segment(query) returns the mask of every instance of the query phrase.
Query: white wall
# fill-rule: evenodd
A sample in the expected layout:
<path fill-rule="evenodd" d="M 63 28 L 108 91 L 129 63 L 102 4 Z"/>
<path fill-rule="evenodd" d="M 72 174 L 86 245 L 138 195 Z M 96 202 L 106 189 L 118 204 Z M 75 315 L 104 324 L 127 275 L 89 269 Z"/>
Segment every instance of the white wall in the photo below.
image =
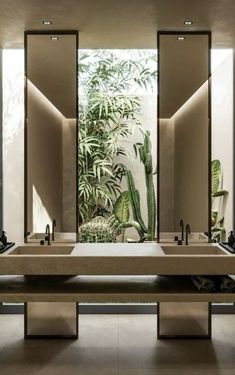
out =
<path fill-rule="evenodd" d="M 141 162 L 139 156 L 136 158 L 134 153 L 133 144 L 139 142 L 143 142 L 143 136 L 141 132 L 136 129 L 133 135 L 123 142 L 124 148 L 125 146 L 129 153 L 129 157 L 120 157 L 119 160 L 125 164 L 127 168 L 131 170 L 132 172 L 136 187 L 139 190 L 140 196 L 141 211 L 143 219 L 147 226 L 147 203 L 146 194 L 145 175 L 143 163 Z M 145 96 L 141 95 L 142 111 L 141 123 L 144 131 L 150 130 L 151 134 L 152 151 L 153 165 L 153 169 L 156 170 L 157 160 L 157 108 L 156 93 L 150 91 Z M 126 237 L 129 238 L 138 239 L 139 237 L 137 232 L 134 229 L 130 228 L 126 230 Z M 125 177 L 122 183 L 123 190 L 128 190 Z M 155 192 L 156 194 L 157 176 L 158 175 L 154 175 Z M 130 212 L 131 214 L 131 207 Z"/>
<path fill-rule="evenodd" d="M 224 226 L 227 232 L 233 228 L 233 191 L 234 187 L 233 180 L 233 103 L 234 100 L 233 95 L 233 50 L 213 50 L 212 53 L 212 159 L 218 159 L 220 160 L 223 173 L 222 188 L 229 191 L 229 193 L 224 203 Z M 217 197 L 214 207 L 219 209 L 219 203 L 223 202 Z"/>
<path fill-rule="evenodd" d="M 174 158 L 174 181 L 175 185 L 174 194 L 174 230 L 178 231 L 180 219 L 184 219 L 185 224 L 189 222 L 192 232 L 206 232 L 208 229 L 208 140 L 208 82 L 205 82 L 181 108 L 175 113 L 173 117 L 175 133 Z"/>
<path fill-rule="evenodd" d="M 3 229 L 7 232 L 8 240 L 18 242 L 22 242 L 24 238 L 24 50 L 8 50 L 3 50 Z"/>
<path fill-rule="evenodd" d="M 63 116 L 43 94 L 43 93 L 28 80 L 27 87 L 27 101 L 28 111 L 27 134 L 27 180 L 28 184 L 27 189 L 27 215 L 28 223 L 27 230 L 34 233 L 44 233 L 47 224 L 51 224 L 53 219 L 56 219 L 58 232 L 62 230 L 63 213 L 62 208 L 62 188 L 63 174 L 62 151 L 62 126 Z"/>

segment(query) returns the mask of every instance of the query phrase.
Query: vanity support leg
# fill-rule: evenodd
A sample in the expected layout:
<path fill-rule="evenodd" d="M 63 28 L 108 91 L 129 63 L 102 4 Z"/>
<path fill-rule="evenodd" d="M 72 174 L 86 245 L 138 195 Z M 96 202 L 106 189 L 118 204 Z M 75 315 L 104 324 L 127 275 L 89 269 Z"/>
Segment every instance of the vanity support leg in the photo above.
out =
<path fill-rule="evenodd" d="M 211 303 L 205 302 L 158 302 L 157 327 L 157 335 L 158 339 L 209 339 L 211 338 Z"/>
<path fill-rule="evenodd" d="M 79 311 L 79 307 L 78 303 L 74 302 L 28 302 L 24 304 L 24 339 L 34 338 L 41 339 L 39 338 L 54 339 L 56 338 L 61 339 L 78 339 L 78 327 Z"/>

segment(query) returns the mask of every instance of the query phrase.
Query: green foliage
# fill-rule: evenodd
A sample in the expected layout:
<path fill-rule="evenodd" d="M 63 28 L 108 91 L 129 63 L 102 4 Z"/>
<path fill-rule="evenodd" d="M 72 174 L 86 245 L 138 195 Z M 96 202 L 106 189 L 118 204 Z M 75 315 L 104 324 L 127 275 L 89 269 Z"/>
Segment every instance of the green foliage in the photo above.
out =
<path fill-rule="evenodd" d="M 135 149 L 139 150 L 140 161 L 144 164 L 145 174 L 146 192 L 147 192 L 146 196 L 148 212 L 148 223 L 147 238 L 150 240 L 154 240 L 155 236 L 156 226 L 156 205 L 155 190 L 153 180 L 154 170 L 153 172 L 152 153 L 152 147 L 150 138 L 151 136 L 150 131 L 147 131 L 145 134 L 143 143 L 139 143 L 135 145 Z"/>
<path fill-rule="evenodd" d="M 214 197 L 218 190 L 220 182 L 221 172 L 221 166 L 220 161 L 216 159 L 211 162 L 211 191 L 212 197 Z"/>
<path fill-rule="evenodd" d="M 212 242 L 221 242 L 224 240 L 225 232 L 226 232 L 224 226 L 224 216 L 222 216 L 218 219 L 217 220 L 218 212 L 216 212 L 216 222 L 212 227 L 211 231 L 212 233 L 212 237 L 211 235 Z M 211 211 L 214 213 L 215 213 L 215 211 Z"/>
<path fill-rule="evenodd" d="M 122 192 L 114 204 L 114 208 L 113 211 L 116 218 L 120 223 L 123 223 L 128 222 L 129 218 L 129 203 L 130 205 L 129 198 L 129 192 L 127 191 Z"/>
<path fill-rule="evenodd" d="M 147 229 L 144 222 L 141 214 L 140 199 L 139 191 L 136 189 L 134 181 L 133 176 L 130 170 L 128 170 L 126 176 L 127 176 L 128 188 L 130 195 L 130 199 L 132 210 L 134 220 L 139 224 L 140 228 L 139 232 L 140 238 L 145 238 L 147 233 Z"/>
<path fill-rule="evenodd" d="M 149 66 L 148 62 L 155 59 L 155 54 L 141 54 L 132 59 L 125 59 L 120 57 L 114 52 L 103 50 L 96 50 L 88 53 L 80 51 L 79 64 L 79 80 L 80 92 L 79 115 L 79 164 L 78 168 L 79 176 L 79 223 L 90 220 L 98 213 L 111 213 L 114 202 L 121 191 L 121 181 L 126 172 L 125 165 L 117 161 L 118 155 L 127 155 L 126 151 L 120 142 L 130 137 L 136 128 L 141 129 L 141 106 L 140 99 L 134 92 L 138 86 L 145 89 L 154 84 L 156 77 L 156 71 Z"/>
<path fill-rule="evenodd" d="M 223 199 L 223 198 L 227 193 L 228 195 L 228 191 L 219 188 L 221 184 L 221 177 L 222 173 L 221 164 L 219 160 L 216 159 L 211 162 L 211 191 L 212 207 L 215 200 L 215 199 L 219 197 Z M 226 232 L 224 226 L 224 217 L 221 213 L 220 216 L 218 212 L 219 211 L 212 209 L 211 216 L 211 223 L 212 241 L 216 242 L 220 242 L 224 239 Z M 223 207 L 223 201 L 222 203 L 222 209 Z"/>
<path fill-rule="evenodd" d="M 139 223 L 135 221 L 129 221 L 129 205 L 130 207 L 129 192 L 124 190 L 117 199 L 114 205 L 114 214 L 107 219 L 101 216 L 97 216 L 88 222 L 81 225 L 79 229 L 79 242 L 88 243 L 86 242 L 103 243 L 116 242 L 117 236 L 122 235 L 122 240 L 124 243 L 124 236 L 126 228 L 134 227 L 140 234 L 141 229 Z"/>
<path fill-rule="evenodd" d="M 132 227 L 134 227 L 137 231 L 142 238 L 142 234 L 140 225 L 137 221 L 133 220 L 134 221 L 129 221 L 129 217 L 130 213 L 129 209 L 130 207 L 130 195 L 128 191 L 125 191 L 120 194 L 114 205 L 114 207 L 113 211 L 115 220 L 113 223 L 120 234 L 122 233 L 122 242 L 124 242 L 125 229 Z"/>
<path fill-rule="evenodd" d="M 79 231 L 79 242 L 84 243 L 107 243 L 116 242 L 117 231 L 111 226 L 110 225 L 108 220 L 100 216 L 97 216 L 92 220 L 80 226 Z"/>
<path fill-rule="evenodd" d="M 153 175 L 156 173 L 153 171 L 152 154 L 152 148 L 150 138 L 150 133 L 148 130 L 145 134 L 143 143 L 138 143 L 134 145 L 136 156 L 139 152 L 140 161 L 144 164 L 145 174 L 146 192 L 147 192 L 146 196 L 148 212 L 148 224 L 147 229 L 142 218 L 141 214 L 139 193 L 135 186 L 133 177 L 130 170 L 127 173 L 128 188 L 130 193 L 133 216 L 138 223 L 140 224 L 141 228 L 141 237 L 150 240 L 155 240 L 156 222 L 156 205 L 155 190 L 153 180 Z"/>

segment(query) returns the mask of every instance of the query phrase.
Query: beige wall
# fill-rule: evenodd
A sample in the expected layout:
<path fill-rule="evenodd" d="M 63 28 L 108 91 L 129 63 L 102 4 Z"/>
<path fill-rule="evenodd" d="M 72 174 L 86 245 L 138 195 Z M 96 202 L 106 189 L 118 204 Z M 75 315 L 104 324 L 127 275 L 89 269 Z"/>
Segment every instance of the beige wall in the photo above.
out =
<path fill-rule="evenodd" d="M 28 113 L 27 141 L 28 181 L 28 230 L 31 232 L 44 232 L 47 224 L 51 224 L 51 221 L 55 218 L 57 222 L 57 230 L 60 231 L 62 226 L 62 175 L 63 171 L 62 166 L 62 116 L 53 106 L 31 82 L 28 82 L 28 93 L 27 97 Z"/>
<path fill-rule="evenodd" d="M 159 55 L 160 73 L 159 87 L 160 93 L 160 103 L 159 107 L 160 113 L 160 118 L 171 118 L 203 84 L 208 78 L 208 35 L 185 35 L 185 39 L 181 42 L 177 38 L 178 35 L 172 34 L 166 34 L 164 35 L 160 35 L 160 57 Z"/>
<path fill-rule="evenodd" d="M 175 184 L 174 203 L 175 207 L 174 224 L 174 229 L 178 231 L 180 219 L 183 219 L 185 223 L 189 223 L 193 232 L 203 232 L 208 230 L 208 85 L 207 81 L 180 109 L 174 116 L 175 138 L 174 178 Z"/>
<path fill-rule="evenodd" d="M 76 73 L 76 56 L 77 52 L 76 47 L 76 35 L 58 35 L 58 41 L 52 41 L 49 35 L 38 35 L 27 35 L 27 72 L 28 78 L 48 99 L 60 112 L 65 118 L 76 118 L 76 84 L 77 80 Z"/>
<path fill-rule="evenodd" d="M 63 118 L 62 125 L 62 154 L 63 176 L 63 208 L 62 231 L 65 232 L 76 232 L 76 166 L 77 164 L 76 159 L 76 130 L 77 132 L 76 120 Z"/>
<path fill-rule="evenodd" d="M 173 119 L 161 119 L 159 124 L 160 142 L 160 151 L 159 149 L 160 157 L 160 168 L 159 172 L 160 184 L 160 228 L 161 232 L 172 232 L 174 227 L 174 191 L 175 187 L 174 174 L 174 151 L 175 139 L 174 141 L 175 134 L 174 127 L 174 123 Z"/>
<path fill-rule="evenodd" d="M 76 89 L 77 85 L 76 48 L 76 35 L 59 35 L 56 41 L 51 40 L 50 35 L 27 35 L 27 42 L 27 137 L 28 153 L 27 157 L 28 163 L 28 232 L 44 232 L 46 224 L 51 224 L 52 220 L 56 219 L 56 231 L 61 232 L 65 231 L 76 232 L 76 120 L 77 96 Z"/>
<path fill-rule="evenodd" d="M 208 230 L 208 90 L 207 82 L 178 110 L 171 119 L 160 119 L 160 232 L 170 232 L 179 231 L 179 223 L 182 218 L 185 223 L 189 223 L 193 232 L 203 232 Z"/>
<path fill-rule="evenodd" d="M 160 232 L 171 231 L 179 231 L 179 223 L 182 218 L 185 223 L 189 223 L 193 232 L 208 231 L 208 113 L 208 41 L 208 34 L 196 35 L 185 34 L 183 40 L 178 40 L 178 35 L 174 34 L 160 36 L 160 51 L 159 62 L 160 66 L 159 85 L 160 101 L 159 105 L 160 129 L 160 163 L 159 167 L 160 173 L 160 224 L 159 222 Z"/>

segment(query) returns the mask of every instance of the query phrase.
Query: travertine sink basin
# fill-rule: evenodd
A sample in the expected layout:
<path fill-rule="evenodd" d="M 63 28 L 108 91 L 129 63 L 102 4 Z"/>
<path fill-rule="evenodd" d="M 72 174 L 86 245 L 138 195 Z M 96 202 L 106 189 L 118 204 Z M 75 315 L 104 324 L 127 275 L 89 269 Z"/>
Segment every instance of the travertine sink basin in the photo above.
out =
<path fill-rule="evenodd" d="M 184 246 L 163 246 L 161 247 L 165 255 L 227 255 L 227 253 L 218 247 L 216 246 L 209 246 L 211 245 L 203 246 L 186 246 L 182 245 Z"/>
<path fill-rule="evenodd" d="M 76 242 L 76 233 L 65 233 L 55 232 L 54 236 L 55 240 L 55 242 L 63 243 L 64 242 Z M 39 243 L 41 239 L 42 240 L 45 240 L 45 233 L 32 233 L 28 238 L 28 242 Z"/>
<path fill-rule="evenodd" d="M 8 254 L 11 255 L 58 255 L 70 255 L 74 248 L 73 246 L 52 246 L 44 245 L 42 246 L 19 246 Z"/>
<path fill-rule="evenodd" d="M 180 232 L 160 232 L 160 241 L 163 242 L 176 242 L 175 237 L 179 237 L 177 238 L 180 239 L 182 235 Z M 189 242 L 197 243 L 198 242 L 208 242 L 208 237 L 203 233 L 195 232 L 193 232 L 189 234 Z"/>

